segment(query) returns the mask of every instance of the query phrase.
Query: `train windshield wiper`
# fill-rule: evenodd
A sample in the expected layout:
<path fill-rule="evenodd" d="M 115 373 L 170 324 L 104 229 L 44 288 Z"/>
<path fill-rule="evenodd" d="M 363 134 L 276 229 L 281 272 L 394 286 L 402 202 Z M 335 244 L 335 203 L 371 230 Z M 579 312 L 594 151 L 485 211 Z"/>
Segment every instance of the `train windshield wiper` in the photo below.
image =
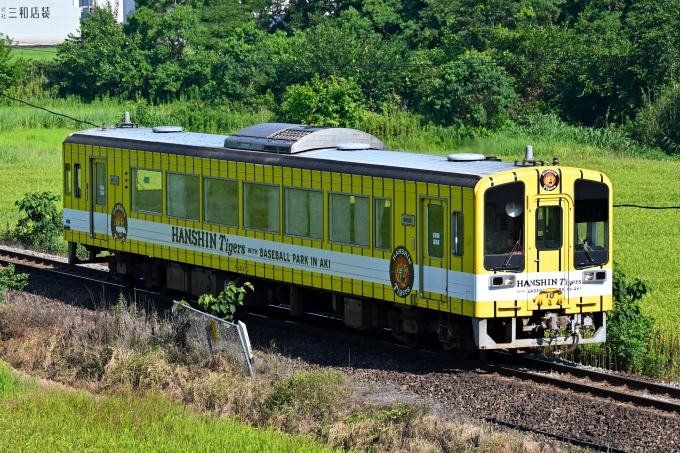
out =
<path fill-rule="evenodd" d="M 583 269 L 597 266 L 602 264 L 604 263 L 599 263 L 594 260 L 588 251 L 588 247 L 587 242 L 584 242 L 581 238 L 577 236 L 578 239 L 583 247 L 583 250 L 586 256 L 588 263 L 578 263 L 579 268 Z"/>
<path fill-rule="evenodd" d="M 515 266 L 509 267 L 509 264 L 514 253 L 521 241 L 522 235 L 522 230 L 519 230 L 519 236 L 513 247 L 509 253 L 506 259 L 502 265 L 493 269 L 494 271 L 503 270 L 517 270 L 522 266 Z"/>
<path fill-rule="evenodd" d="M 583 247 L 583 251 L 584 251 L 589 263 L 594 263 L 594 260 L 590 254 L 589 254 L 587 249 L 588 247 L 587 243 L 583 241 L 579 236 L 578 239 Z"/>

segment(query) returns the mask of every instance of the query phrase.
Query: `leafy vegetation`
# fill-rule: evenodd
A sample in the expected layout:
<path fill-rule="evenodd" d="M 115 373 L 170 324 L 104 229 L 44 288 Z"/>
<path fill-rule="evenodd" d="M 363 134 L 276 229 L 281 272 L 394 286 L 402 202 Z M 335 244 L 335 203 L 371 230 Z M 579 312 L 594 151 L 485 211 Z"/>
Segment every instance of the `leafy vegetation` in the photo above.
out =
<path fill-rule="evenodd" d="M 5 297 L 2 292 L 9 290 L 14 290 L 21 291 L 28 285 L 28 274 L 24 273 L 16 274 L 14 264 L 9 264 L 5 269 L 0 269 L 0 303 L 5 303 Z"/>
<path fill-rule="evenodd" d="M 233 322 L 235 313 L 238 306 L 242 306 L 244 297 L 246 293 L 246 288 L 254 290 L 253 285 L 247 282 L 240 286 L 236 286 L 231 280 L 217 297 L 207 294 L 200 296 L 198 300 L 198 305 L 205 311 L 210 314 L 221 318 L 229 322 Z"/>
<path fill-rule="evenodd" d="M 657 375 L 662 371 L 665 364 L 664 358 L 649 351 L 653 339 L 658 338 L 659 332 L 652 317 L 644 314 L 639 303 L 646 294 L 651 291 L 651 287 L 639 278 L 635 278 L 633 282 L 628 281 L 625 274 L 617 267 L 613 279 L 613 287 L 614 309 L 608 317 L 608 330 L 607 347 L 613 354 L 618 365 L 622 369 L 652 375 Z"/>
<path fill-rule="evenodd" d="M 63 220 L 62 213 L 57 207 L 56 203 L 61 199 L 61 195 L 55 195 L 50 192 L 34 193 L 26 193 L 22 199 L 15 202 L 19 212 L 24 213 L 25 217 L 20 218 L 15 228 L 4 232 L 3 240 L 11 242 L 17 242 L 37 249 L 41 251 L 52 252 L 60 251 L 63 247 L 61 236 L 63 232 Z"/>
<path fill-rule="evenodd" d="M 190 101 L 211 109 L 232 106 L 234 110 L 252 112 L 267 110 L 273 118 L 327 124 L 360 125 L 360 110 L 379 115 L 396 110 L 414 115 L 421 126 L 452 128 L 466 136 L 488 135 L 530 115 L 551 114 L 569 124 L 617 132 L 617 136 L 674 156 L 680 152 L 675 114 L 680 73 L 680 0 L 657 2 L 650 0 L 550 0 L 494 1 L 349 0 L 338 4 L 324 0 L 189 0 L 180 4 L 162 0 L 142 0 L 126 25 L 116 23 L 110 10 L 96 9 L 81 22 L 80 32 L 56 47 L 56 59 L 27 60 L 10 57 L 11 42 L 5 39 L 0 47 L 0 88 L 10 87 L 10 93 L 28 97 L 76 96 L 89 101 L 109 98 L 158 105 L 179 100 Z"/>

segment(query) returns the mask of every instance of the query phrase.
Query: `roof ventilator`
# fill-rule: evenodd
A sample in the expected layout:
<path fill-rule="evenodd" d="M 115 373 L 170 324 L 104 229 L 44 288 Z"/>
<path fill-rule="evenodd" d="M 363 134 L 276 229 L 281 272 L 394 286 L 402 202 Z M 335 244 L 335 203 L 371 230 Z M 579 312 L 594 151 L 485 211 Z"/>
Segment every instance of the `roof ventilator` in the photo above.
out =
<path fill-rule="evenodd" d="M 306 151 L 338 148 L 342 144 L 349 144 L 354 145 L 354 149 L 376 149 L 381 150 L 385 149 L 385 144 L 371 134 L 353 129 L 301 125 L 282 123 L 262 123 L 245 128 L 224 139 L 224 148 L 258 151 L 280 154 L 293 154 Z"/>
<path fill-rule="evenodd" d="M 483 154 L 467 153 L 461 153 L 457 154 L 451 154 L 447 156 L 447 160 L 454 162 L 469 162 L 482 161 L 486 159 Z"/>
<path fill-rule="evenodd" d="M 152 128 L 153 133 L 173 133 L 182 132 L 183 128 L 179 126 L 157 126 Z"/>

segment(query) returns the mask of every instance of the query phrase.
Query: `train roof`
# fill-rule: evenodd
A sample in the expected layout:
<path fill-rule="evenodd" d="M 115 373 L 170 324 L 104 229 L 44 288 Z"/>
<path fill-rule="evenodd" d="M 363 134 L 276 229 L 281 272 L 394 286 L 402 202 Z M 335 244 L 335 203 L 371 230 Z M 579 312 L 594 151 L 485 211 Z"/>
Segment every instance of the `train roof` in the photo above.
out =
<path fill-rule="evenodd" d="M 73 133 L 66 138 L 65 143 L 165 153 L 288 167 L 445 184 L 464 187 L 474 187 L 481 178 L 518 167 L 512 163 L 485 159 L 481 155 L 476 159 L 466 155 L 461 157 L 472 160 L 452 161 L 445 156 L 384 150 L 384 143 L 370 134 L 352 129 L 313 127 L 279 123 L 265 123 L 245 128 L 229 136 L 214 134 L 187 132 L 172 127 L 150 128 L 95 128 Z"/>

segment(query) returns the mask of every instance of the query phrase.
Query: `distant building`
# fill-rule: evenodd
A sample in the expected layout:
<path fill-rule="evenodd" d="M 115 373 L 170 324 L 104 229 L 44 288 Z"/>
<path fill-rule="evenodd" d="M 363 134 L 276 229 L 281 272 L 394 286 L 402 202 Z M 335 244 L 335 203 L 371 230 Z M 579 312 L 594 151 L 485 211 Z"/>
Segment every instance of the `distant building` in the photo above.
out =
<path fill-rule="evenodd" d="M 86 15 L 88 11 L 97 6 L 105 7 L 109 5 L 114 12 L 119 23 L 127 22 L 127 18 L 134 10 L 134 0 L 101 0 L 0 0 L 0 33 L 13 39 L 14 43 L 19 46 L 44 46 L 57 44 L 63 42 L 69 34 L 79 34 L 80 19 Z"/>

